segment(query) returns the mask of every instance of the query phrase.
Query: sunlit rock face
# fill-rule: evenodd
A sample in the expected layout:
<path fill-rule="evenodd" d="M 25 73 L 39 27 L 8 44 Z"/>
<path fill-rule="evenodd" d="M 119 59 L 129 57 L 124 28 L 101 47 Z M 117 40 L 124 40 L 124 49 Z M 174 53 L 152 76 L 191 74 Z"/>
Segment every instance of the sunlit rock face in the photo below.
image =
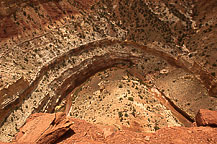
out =
<path fill-rule="evenodd" d="M 216 79 L 217 69 L 217 54 L 216 43 L 217 37 L 216 0 L 205 2 L 195 0 L 190 1 L 168 0 L 159 1 L 145 0 L 96 0 L 15 0 L 1 0 L 0 5 L 0 113 L 0 141 L 11 141 L 30 114 L 38 112 L 51 113 L 63 110 L 67 115 L 83 119 L 92 123 L 98 123 L 115 126 L 119 129 L 129 129 L 139 125 L 138 131 L 154 131 L 159 128 L 170 126 L 190 126 L 194 119 L 195 114 L 201 109 L 217 110 L 217 83 Z"/>

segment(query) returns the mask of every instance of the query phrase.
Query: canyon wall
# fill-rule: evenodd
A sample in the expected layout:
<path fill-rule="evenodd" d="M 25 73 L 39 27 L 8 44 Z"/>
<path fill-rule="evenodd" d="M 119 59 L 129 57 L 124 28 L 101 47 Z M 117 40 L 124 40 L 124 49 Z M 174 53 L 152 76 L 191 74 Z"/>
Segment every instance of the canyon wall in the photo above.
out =
<path fill-rule="evenodd" d="M 216 31 L 217 33 L 216 8 L 216 1 L 212 0 L 208 2 L 184 0 L 186 1 L 165 0 L 161 1 L 137 0 L 138 1 L 128 0 L 124 1 L 118 0 L 113 1 L 109 0 L 94 1 L 90 0 L 41 0 L 37 1 L 33 0 L 7 1 L 1 1 L 0 18 L 0 107 L 1 140 L 7 141 L 12 139 L 18 130 L 25 122 L 28 116 L 37 112 L 54 112 L 55 107 L 60 104 L 62 100 L 68 98 L 73 90 L 96 73 L 117 64 L 129 64 L 135 66 L 134 73 L 140 73 L 145 80 L 151 81 L 153 86 L 157 87 L 163 94 L 165 98 L 171 102 L 180 113 L 185 113 L 185 117 L 193 121 L 195 115 L 200 108 L 208 108 L 213 110 L 217 110 L 217 83 L 216 78 L 217 66 Z"/>

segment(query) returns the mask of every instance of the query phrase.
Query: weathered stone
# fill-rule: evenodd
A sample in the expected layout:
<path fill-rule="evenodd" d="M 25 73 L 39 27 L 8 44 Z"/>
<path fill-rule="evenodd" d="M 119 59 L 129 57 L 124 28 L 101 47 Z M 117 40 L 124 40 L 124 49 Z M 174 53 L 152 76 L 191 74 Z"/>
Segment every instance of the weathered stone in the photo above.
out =
<path fill-rule="evenodd" d="M 114 130 L 114 127 L 102 125 L 94 125 L 87 122 L 83 120 L 76 119 L 69 117 L 65 117 L 65 114 L 61 113 L 55 114 L 34 114 L 29 117 L 27 122 L 21 129 L 16 138 L 12 144 L 29 144 L 33 143 L 42 144 L 46 143 L 50 144 L 55 142 L 60 144 L 75 143 L 83 144 L 90 143 L 96 144 L 113 143 L 125 144 L 128 143 L 142 144 L 165 143 L 174 143 L 181 144 L 194 143 L 215 144 L 217 141 L 217 128 L 205 127 L 192 127 L 188 128 L 184 127 L 179 127 L 163 128 L 154 133 L 143 133 L 137 132 L 130 130 L 124 130 L 120 131 L 118 130 Z M 0 143 L 1 144 L 8 144 L 6 143 Z"/>
<path fill-rule="evenodd" d="M 27 118 L 27 123 L 22 127 L 16 137 L 16 141 L 19 143 L 29 143 L 27 142 L 34 143 L 43 144 L 45 143 L 50 144 L 55 142 L 56 141 L 63 135 L 68 131 L 70 130 L 70 126 L 74 123 L 73 122 L 67 119 L 63 113 L 57 113 L 55 114 L 33 114 L 28 120 Z"/>
<path fill-rule="evenodd" d="M 213 111 L 204 109 L 200 109 L 196 116 L 196 122 L 198 126 L 213 126 L 217 127 L 217 111 Z"/>
<path fill-rule="evenodd" d="M 123 69 L 132 70 L 130 73 L 134 76 L 139 77 L 141 83 L 148 84 L 149 87 L 156 87 L 160 92 L 153 95 L 161 99 L 162 105 L 167 106 L 166 110 L 170 110 L 174 113 L 168 115 L 175 115 L 185 126 L 190 126 L 194 119 L 199 109 L 210 109 L 217 110 L 216 104 L 217 102 L 217 82 L 216 78 L 217 70 L 216 49 L 217 45 L 216 41 L 217 29 L 217 9 L 216 0 L 203 1 L 195 0 L 158 1 L 148 0 L 130 0 L 126 1 L 120 0 L 1 0 L 0 5 L 0 140 L 7 142 L 12 140 L 14 136 L 32 113 L 43 112 L 52 113 L 58 111 L 65 111 L 69 115 L 70 110 L 77 111 L 71 106 L 76 96 L 75 90 L 94 75 L 99 72 L 117 65 L 118 64 L 124 64 L 128 66 Z M 153 101 L 143 99 L 144 102 L 138 104 L 136 99 L 131 97 L 131 103 L 134 99 L 134 104 L 140 106 L 147 103 L 151 103 L 153 107 L 157 106 Z M 147 113 L 143 111 L 133 112 L 129 119 L 138 118 L 141 113 Z M 100 96 L 105 97 L 104 93 L 111 93 L 100 86 Z M 140 122 L 132 123 L 135 127 L 130 129 L 134 129 L 145 126 Z M 97 123 L 97 111 L 92 121 Z M 105 74 L 99 81 L 102 81 L 109 76 Z M 155 123 L 155 119 L 147 119 L 151 123 Z M 144 98 L 146 94 L 144 93 L 139 97 Z M 155 110 L 150 109 L 153 113 L 158 114 Z M 84 119 L 89 117 L 82 115 L 80 116 Z M 121 117 L 121 121 L 127 120 Z M 85 109 L 81 107 L 80 112 Z M 155 129 L 159 128 L 157 123 Z M 120 92 L 116 95 L 122 95 Z M 53 133 L 51 130 L 47 133 Z M 50 136 L 46 135 L 44 139 Z M 165 126 L 162 122 L 160 125 Z"/>
<path fill-rule="evenodd" d="M 112 130 L 112 127 L 108 126 L 95 126 L 86 122 L 82 120 L 75 119 L 69 118 L 65 118 L 65 115 L 62 113 L 57 113 L 54 119 L 54 114 L 34 114 L 28 121 L 18 134 L 16 142 L 21 143 L 26 142 L 47 143 L 51 143 L 57 141 L 60 143 L 74 143 L 72 142 L 81 143 L 87 142 L 96 143 L 140 143 L 156 143 L 163 142 L 167 143 L 168 142 L 185 143 L 189 141 L 196 142 L 202 141 L 205 143 L 214 143 L 217 139 L 216 135 L 217 129 L 211 128 L 201 128 L 203 127 L 198 128 L 194 127 L 188 128 L 180 127 L 168 128 L 164 128 L 159 130 L 155 133 L 139 133 L 127 130 L 120 131 L 116 131 Z M 71 131 L 67 134 L 68 129 L 64 129 L 70 126 Z M 28 132 L 24 131 L 28 128 Z M 45 123 L 44 121 L 50 121 Z M 179 137 L 176 137 L 178 133 Z M 66 132 L 66 135 L 63 134 Z M 52 123 L 49 122 L 52 121 Z"/>

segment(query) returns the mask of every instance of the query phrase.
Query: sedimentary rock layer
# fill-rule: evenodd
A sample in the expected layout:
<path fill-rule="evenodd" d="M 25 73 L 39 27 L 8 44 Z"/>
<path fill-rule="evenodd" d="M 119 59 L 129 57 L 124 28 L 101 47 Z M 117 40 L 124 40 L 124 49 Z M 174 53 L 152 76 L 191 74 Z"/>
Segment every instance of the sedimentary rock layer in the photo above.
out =
<path fill-rule="evenodd" d="M 118 64 L 129 63 L 134 66 L 133 74 L 138 73 L 143 76 L 143 78 L 152 82 L 153 86 L 157 87 L 176 109 L 184 114 L 189 119 L 193 120 L 195 115 L 200 108 L 207 108 L 216 110 L 217 83 L 215 74 L 217 70 L 216 63 L 215 35 L 216 29 L 215 9 L 214 0 L 206 4 L 199 1 L 155 1 L 143 0 L 135 1 L 131 0 L 127 1 L 90 1 L 84 0 L 80 1 L 74 0 L 42 0 L 38 1 L 30 0 L 23 0 L 19 1 L 2 1 L 0 12 L 1 19 L 0 26 L 0 71 L 0 110 L 1 138 L 5 141 L 12 139 L 15 134 L 18 130 L 25 122 L 26 118 L 31 114 L 37 112 L 53 112 L 55 108 L 64 98 L 69 97 L 74 88 L 86 81 L 89 77 L 100 71 Z M 211 9 L 207 12 L 199 11 L 202 5 Z"/>

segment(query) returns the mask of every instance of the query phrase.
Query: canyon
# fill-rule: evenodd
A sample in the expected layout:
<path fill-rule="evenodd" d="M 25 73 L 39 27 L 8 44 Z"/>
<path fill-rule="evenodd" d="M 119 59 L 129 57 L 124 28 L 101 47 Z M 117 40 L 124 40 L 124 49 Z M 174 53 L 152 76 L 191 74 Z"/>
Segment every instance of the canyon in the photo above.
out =
<path fill-rule="evenodd" d="M 110 128 L 121 135 L 130 143 L 134 143 L 125 137 L 129 135 L 138 135 L 142 143 L 154 143 L 158 141 L 145 141 L 146 137 L 154 137 L 160 133 L 165 133 L 166 137 L 174 131 L 203 131 L 210 137 L 203 143 L 216 143 L 216 126 L 206 127 L 195 127 L 195 121 L 198 111 L 202 109 L 217 111 L 217 17 L 216 12 L 217 5 L 216 0 L 205 1 L 193 0 L 153 0 L 112 0 L 1 0 L 0 5 L 0 115 L 0 142 L 12 142 L 16 140 L 23 128 L 28 130 L 28 120 L 36 115 L 37 122 L 43 122 L 43 117 L 49 124 L 56 114 L 61 114 L 59 122 L 64 124 L 64 130 L 71 131 L 70 136 L 61 142 L 69 143 L 77 126 L 70 129 L 74 122 L 92 127 L 96 129 Z M 105 143 L 112 143 L 112 139 L 109 140 L 98 141 Z M 37 128 L 39 134 L 44 126 L 39 124 L 42 128 Z M 83 131 L 79 129 L 77 133 L 85 133 L 85 127 Z M 25 137 L 28 141 L 20 141 L 29 143 L 30 137 Z M 47 117 L 52 117 L 49 122 Z M 58 133 L 58 128 L 53 133 Z M 113 143 L 119 143 L 114 139 Z M 177 143 L 183 143 L 177 139 Z M 69 118 L 70 125 L 67 124 Z M 60 132 L 61 136 L 65 134 Z"/>

